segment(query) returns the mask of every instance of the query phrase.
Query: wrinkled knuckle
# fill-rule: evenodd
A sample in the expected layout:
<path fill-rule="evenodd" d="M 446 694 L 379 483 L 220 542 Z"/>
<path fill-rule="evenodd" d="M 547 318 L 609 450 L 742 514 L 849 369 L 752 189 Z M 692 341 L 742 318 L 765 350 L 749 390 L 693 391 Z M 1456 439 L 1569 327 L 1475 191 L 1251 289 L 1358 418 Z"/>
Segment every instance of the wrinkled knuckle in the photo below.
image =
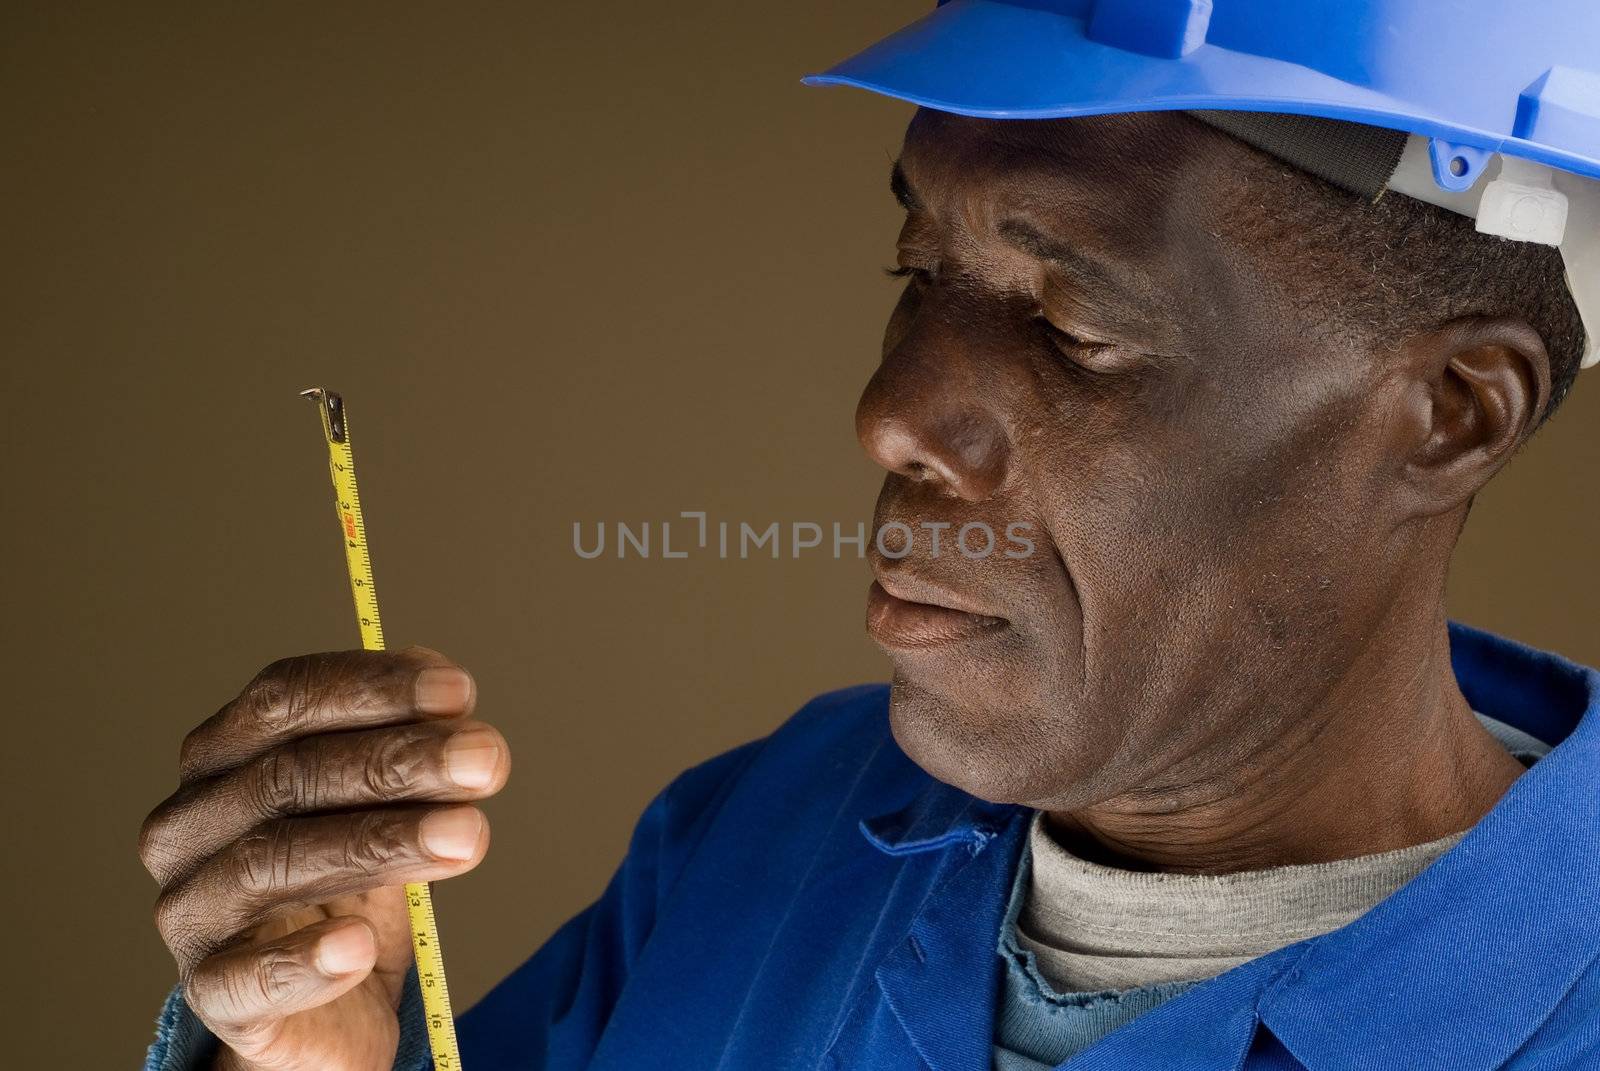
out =
<path fill-rule="evenodd" d="M 261 671 L 245 688 L 238 700 L 239 707 L 250 719 L 272 736 L 290 733 L 305 716 L 304 688 L 303 682 L 307 673 L 303 657 L 276 661 Z"/>
<path fill-rule="evenodd" d="M 388 799 L 402 795 L 418 781 L 420 765 L 424 762 L 414 733 L 396 732 L 388 735 L 374 746 L 366 757 L 362 772 L 367 792 L 376 799 Z"/>
<path fill-rule="evenodd" d="M 261 899 L 287 884 L 291 854 L 288 835 L 275 823 L 240 838 L 223 861 L 223 881 L 235 895 L 249 901 Z"/>
<path fill-rule="evenodd" d="M 222 987 L 203 966 L 182 979 L 182 991 L 185 1003 L 204 1019 L 215 1019 L 219 1017 L 220 1005 L 218 990 Z"/>
<path fill-rule="evenodd" d="M 152 912 L 155 925 L 162 938 L 169 946 L 172 944 L 171 935 L 175 932 L 179 909 L 176 892 L 169 890 L 158 895 L 154 903 Z"/>
<path fill-rule="evenodd" d="M 399 794 L 407 787 L 408 781 L 403 771 L 390 763 L 376 760 L 367 764 L 363 771 L 363 777 L 367 792 L 377 799 L 386 799 Z"/>
<path fill-rule="evenodd" d="M 352 822 L 344 847 L 344 859 L 347 867 L 369 876 L 380 874 L 406 858 L 411 849 L 411 842 L 400 835 L 395 823 L 389 818 L 379 815 L 365 815 Z"/>
<path fill-rule="evenodd" d="M 292 776 L 288 770 L 282 754 L 275 751 L 262 756 L 253 762 L 245 781 L 243 794 L 246 805 L 250 813 L 259 818 L 268 819 L 277 817 L 286 812 L 288 802 L 294 791 Z"/>
<path fill-rule="evenodd" d="M 138 856 L 147 871 L 159 881 L 166 871 L 171 855 L 170 849 L 166 843 L 167 818 L 163 809 L 158 809 L 147 816 L 141 825 L 138 837 Z"/>
<path fill-rule="evenodd" d="M 207 734 L 203 725 L 190 730 L 184 737 L 180 745 L 178 761 L 181 776 L 187 776 L 188 772 L 194 769 L 202 755 Z"/>
<path fill-rule="evenodd" d="M 155 926 L 163 941 L 180 964 L 190 960 L 197 942 L 195 924 L 186 894 L 182 890 L 174 889 L 165 891 L 157 897 L 153 909 Z"/>
<path fill-rule="evenodd" d="M 400 691 L 408 689 L 416 670 L 403 667 L 403 663 L 391 657 L 371 658 L 369 652 L 350 652 L 339 664 L 339 677 L 343 683 L 341 696 L 351 712 L 365 716 L 383 712 L 394 705 L 395 697 Z"/>
<path fill-rule="evenodd" d="M 267 752 L 255 761 L 245 787 L 248 806 L 258 818 L 270 819 L 293 813 L 300 813 L 316 809 L 318 796 L 314 769 L 316 748 L 299 741 Z"/>
<path fill-rule="evenodd" d="M 257 1001 L 272 1009 L 291 1001 L 306 985 L 312 974 L 301 960 L 283 949 L 266 949 L 257 957 L 250 972 L 250 991 Z"/>

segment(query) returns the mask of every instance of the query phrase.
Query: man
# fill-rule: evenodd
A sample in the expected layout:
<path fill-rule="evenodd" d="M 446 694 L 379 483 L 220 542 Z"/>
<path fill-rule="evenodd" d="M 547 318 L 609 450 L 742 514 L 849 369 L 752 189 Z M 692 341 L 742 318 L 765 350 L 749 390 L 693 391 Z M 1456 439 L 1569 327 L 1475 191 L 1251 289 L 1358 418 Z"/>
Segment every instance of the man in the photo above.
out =
<path fill-rule="evenodd" d="M 1160 78 L 1221 77 L 1220 42 L 1271 23 L 1290 44 L 1363 28 L 1384 45 L 1423 5 L 1253 5 L 955 2 L 827 76 L 946 107 L 917 111 L 891 179 L 907 215 L 893 272 L 907 280 L 856 416 L 862 446 L 888 471 L 876 520 L 923 536 L 877 552 L 867 627 L 894 661 L 894 684 L 820 697 L 771 735 L 685 773 L 650 805 L 607 892 L 461 1020 L 465 1066 L 507 1068 L 1411 1068 L 1600 1068 L 1600 674 L 1444 620 L 1447 563 L 1473 497 L 1557 408 L 1586 353 L 1584 252 L 1544 211 L 1586 221 L 1583 189 L 1443 141 L 1432 178 L 1476 187 L 1472 218 L 1384 188 L 1415 183 L 1416 144 L 1378 128 L 1226 114 L 1227 93 L 1162 98 L 1207 111 L 1142 113 L 1118 92 L 1162 94 Z M 141 852 L 163 888 L 156 917 L 181 969 L 149 1067 L 344 1071 L 426 1067 L 398 884 L 470 870 L 488 846 L 479 801 L 506 781 L 506 744 L 474 715 L 472 678 L 439 653 L 414 650 L 313 656 L 276 662 L 184 742 L 181 789 L 146 821 Z M 942 524 L 1029 532 L 1029 554 L 934 554 L 925 535 Z M 1079 100 L 1046 119 L 1038 101 L 1046 69 L 1114 70 L 1097 108 Z M 1551 122 L 1552 144 L 1520 118 L 1524 146 L 1600 173 L 1595 127 Z M 1569 43 L 1548 43 L 1547 68 L 1600 45 L 1600 15 L 1572 6 Z M 1503 24 L 1471 53 L 1524 57 L 1539 26 Z M 1539 242 L 1486 235 L 1508 190 Z M 1255 54 L 1245 65 L 1257 81 L 1285 74 Z M 1527 85 L 1520 59 L 1486 82 Z"/>

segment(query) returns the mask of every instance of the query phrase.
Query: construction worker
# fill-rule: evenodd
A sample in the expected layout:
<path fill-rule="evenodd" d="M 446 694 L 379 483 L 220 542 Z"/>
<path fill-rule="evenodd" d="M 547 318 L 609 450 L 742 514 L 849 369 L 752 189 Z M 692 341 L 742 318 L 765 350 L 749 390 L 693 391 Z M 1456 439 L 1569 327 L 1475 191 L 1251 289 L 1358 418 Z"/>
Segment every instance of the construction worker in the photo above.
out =
<path fill-rule="evenodd" d="M 1600 1068 L 1600 674 L 1444 618 L 1448 562 L 1473 498 L 1555 410 L 1600 345 L 1600 13 L 1593 0 L 953 0 L 812 81 L 860 86 L 918 103 L 890 183 L 907 214 L 893 269 L 906 283 L 856 416 L 862 446 L 887 472 L 876 519 L 902 538 L 875 546 L 867 628 L 893 659 L 894 684 L 823 695 L 768 736 L 684 773 L 648 807 L 612 884 L 459 1023 L 466 1068 L 630 1069 L 1388 1069 Z M 428 1066 L 398 885 L 470 870 L 488 846 L 479 801 L 506 781 L 506 742 L 474 715 L 473 680 L 444 655 L 414 650 L 301 657 L 274 663 L 185 743 L 182 788 L 146 821 L 142 855 L 163 887 L 157 918 L 181 970 L 147 1067 L 359 1071 Z M 1031 553 L 935 554 L 926 535 L 976 526 L 1026 533 Z"/>

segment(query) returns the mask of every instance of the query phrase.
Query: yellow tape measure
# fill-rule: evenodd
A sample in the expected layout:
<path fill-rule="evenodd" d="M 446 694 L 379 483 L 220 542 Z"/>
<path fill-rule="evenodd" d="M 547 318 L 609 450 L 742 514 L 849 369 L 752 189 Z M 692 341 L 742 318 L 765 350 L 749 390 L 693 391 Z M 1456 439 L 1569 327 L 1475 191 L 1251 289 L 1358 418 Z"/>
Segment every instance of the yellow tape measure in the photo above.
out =
<path fill-rule="evenodd" d="M 364 650 L 384 650 L 383 634 L 355 471 L 347 417 L 340 394 L 313 387 L 301 395 L 317 401 L 327 448 L 336 506 L 344 542 L 347 567 Z M 433 1062 L 437 1071 L 460 1071 L 461 1064 L 437 927 L 428 883 L 408 883 L 405 887 L 412 941 Z"/>

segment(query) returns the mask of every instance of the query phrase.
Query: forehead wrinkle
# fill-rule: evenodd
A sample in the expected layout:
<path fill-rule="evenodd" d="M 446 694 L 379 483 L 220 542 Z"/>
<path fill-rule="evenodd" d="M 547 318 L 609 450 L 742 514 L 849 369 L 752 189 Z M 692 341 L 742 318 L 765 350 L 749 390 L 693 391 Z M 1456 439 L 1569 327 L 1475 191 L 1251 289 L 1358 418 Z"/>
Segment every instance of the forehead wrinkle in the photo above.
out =
<path fill-rule="evenodd" d="M 1058 240 L 1030 221 L 1014 216 L 1008 216 L 1000 220 L 995 230 L 998 236 L 1014 247 L 1050 264 L 1067 275 L 1091 287 L 1121 292 L 1128 289 L 1115 263 L 1083 252 L 1078 243 Z"/>
<path fill-rule="evenodd" d="M 1196 326 L 1209 326 L 1217 299 L 1214 289 L 1189 278 L 1208 258 L 1193 264 L 1199 230 L 1208 229 L 1210 211 L 1185 216 L 1215 170 L 1216 144 L 1230 141 L 1177 112 L 1044 120 L 983 120 L 920 110 L 907 133 L 900 169 L 941 233 L 939 241 L 998 270 L 1016 247 L 1011 221 L 1018 220 L 1071 253 L 1054 262 L 1066 287 L 1057 294 L 1100 306 L 1101 319 L 1171 321 L 1159 333 L 1171 349 L 1188 348 L 1173 333 L 1187 335 L 1186 322 L 1198 315 Z M 1030 273 L 1020 258 L 1006 276 Z M 1096 290 L 1108 300 L 1095 303 Z"/>
<path fill-rule="evenodd" d="M 1176 123 L 1141 124 L 1128 117 L 1039 120 L 979 120 L 919 111 L 908 134 L 899 172 L 930 212 L 947 225 L 964 224 L 978 234 L 996 234 L 1002 221 L 1016 216 L 1056 242 L 1105 251 L 1095 259 L 1120 262 L 1147 256 L 1170 199 L 1169 168 L 1150 165 L 1150 159 L 1177 160 L 1186 154 L 1169 144 L 1184 128 Z"/>

